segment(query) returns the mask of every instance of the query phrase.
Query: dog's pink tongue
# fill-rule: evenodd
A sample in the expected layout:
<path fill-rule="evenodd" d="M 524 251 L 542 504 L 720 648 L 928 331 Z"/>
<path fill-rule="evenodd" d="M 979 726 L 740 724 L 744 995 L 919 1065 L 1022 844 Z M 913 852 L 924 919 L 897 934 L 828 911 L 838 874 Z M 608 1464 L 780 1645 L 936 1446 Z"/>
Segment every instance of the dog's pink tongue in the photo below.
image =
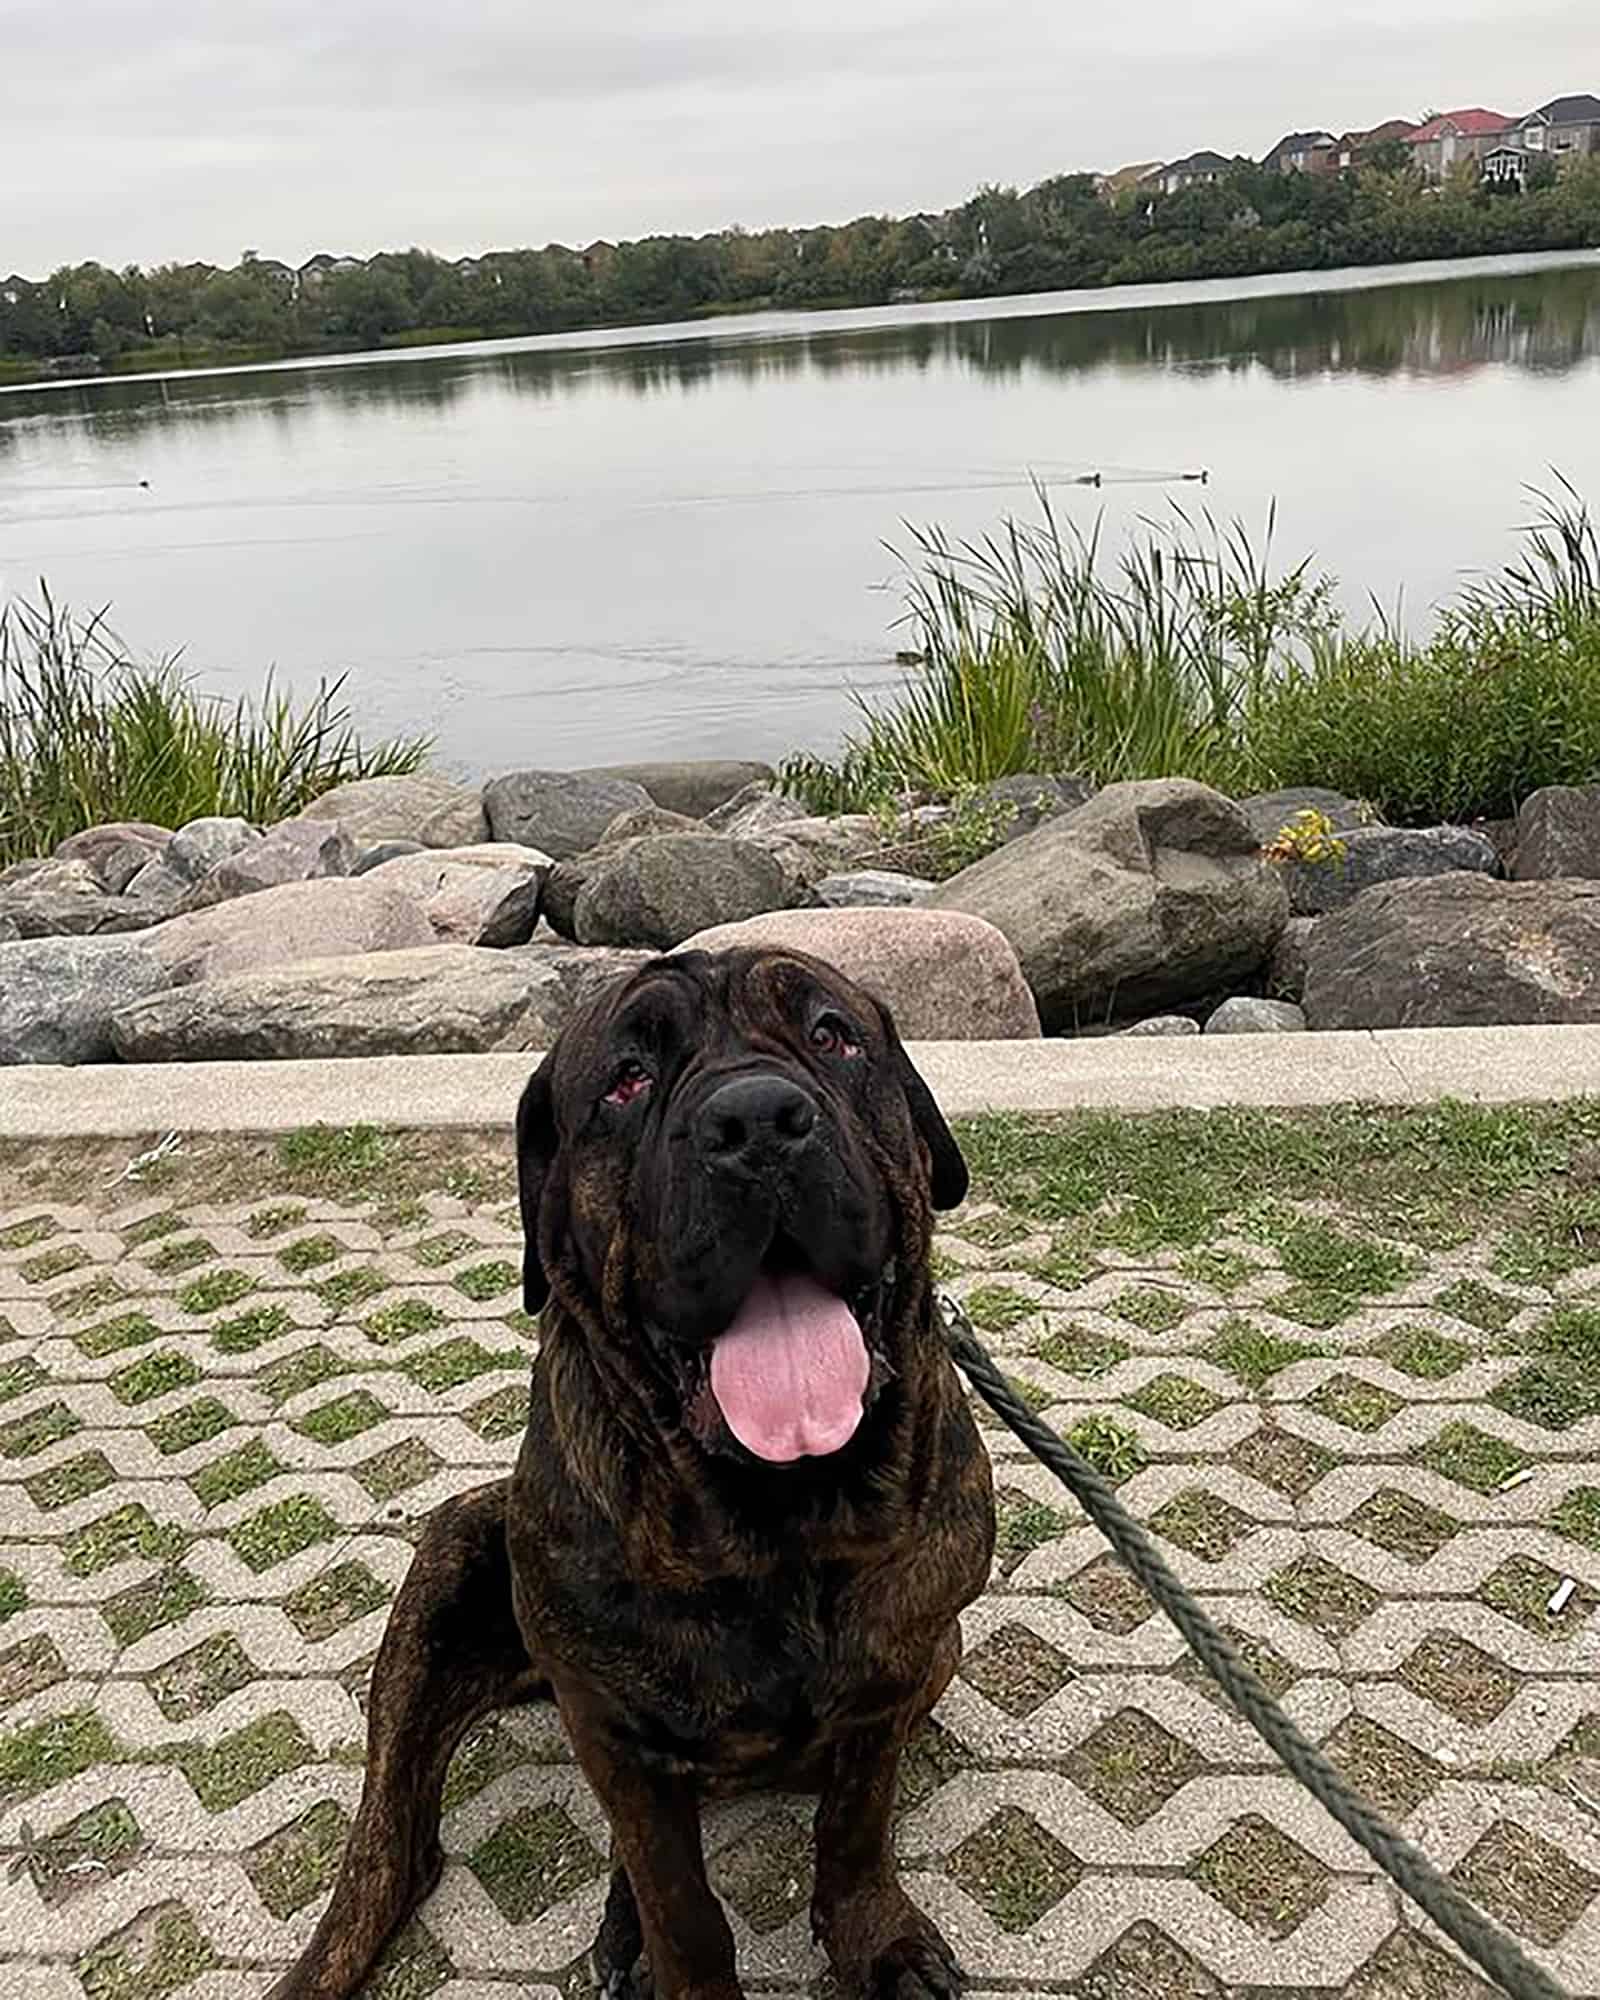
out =
<path fill-rule="evenodd" d="M 732 1434 L 753 1454 L 771 1462 L 789 1462 L 805 1456 L 823 1456 L 843 1448 L 859 1425 L 871 1367 L 860 1327 L 844 1302 L 806 1275 L 776 1277 L 760 1275 L 731 1327 L 713 1345 L 710 1368 L 711 1387 Z"/>

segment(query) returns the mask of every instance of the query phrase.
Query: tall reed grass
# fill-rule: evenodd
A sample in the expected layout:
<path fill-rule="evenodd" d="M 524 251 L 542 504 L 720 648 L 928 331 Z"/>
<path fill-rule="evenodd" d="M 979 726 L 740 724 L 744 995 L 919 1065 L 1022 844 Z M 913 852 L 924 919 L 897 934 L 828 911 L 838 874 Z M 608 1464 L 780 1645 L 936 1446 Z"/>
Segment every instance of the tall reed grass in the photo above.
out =
<path fill-rule="evenodd" d="M 336 784 L 362 777 L 410 772 L 424 760 L 429 744 L 415 736 L 368 746 L 355 734 L 339 680 L 325 683 L 301 706 L 269 680 L 259 699 L 234 702 L 197 693 L 175 656 L 140 662 L 108 627 L 105 614 L 79 615 L 57 603 L 41 583 L 36 603 L 14 598 L 0 610 L 0 864 L 50 852 L 61 840 L 91 824 L 136 818 L 175 828 L 196 817 L 231 814 L 261 825 L 289 816 Z"/>
<path fill-rule="evenodd" d="M 1383 616 L 1353 630 L 1337 611 L 1333 581 L 1306 560 L 1284 568 L 1274 560 L 1275 512 L 1261 534 L 1180 508 L 1139 524 L 1119 554 L 1057 514 L 1041 488 L 1036 520 L 1007 520 L 995 534 L 958 543 L 936 528 L 913 531 L 906 567 L 908 620 L 921 661 L 892 698 L 858 701 L 859 722 L 837 760 L 798 756 L 784 767 L 785 784 L 819 810 L 874 809 L 899 799 L 952 798 L 1013 772 L 1069 771 L 1099 783 L 1182 774 L 1232 792 L 1311 782 L 1360 796 L 1397 821 L 1499 815 L 1537 786 L 1600 778 L 1600 540 L 1581 498 L 1565 483 L 1554 495 L 1538 493 L 1520 557 L 1443 608 L 1429 637 L 1414 641 Z"/>

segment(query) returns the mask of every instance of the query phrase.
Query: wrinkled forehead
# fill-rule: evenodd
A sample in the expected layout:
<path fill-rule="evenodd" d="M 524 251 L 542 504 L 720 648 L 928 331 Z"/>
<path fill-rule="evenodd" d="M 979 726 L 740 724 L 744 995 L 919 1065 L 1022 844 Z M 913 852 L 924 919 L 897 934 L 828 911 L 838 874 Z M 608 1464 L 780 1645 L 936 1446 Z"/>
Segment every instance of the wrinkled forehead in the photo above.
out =
<path fill-rule="evenodd" d="M 620 1049 L 639 1048 L 662 1056 L 691 1045 L 709 1056 L 759 1049 L 807 1022 L 805 1017 L 819 1006 L 838 1007 L 865 1036 L 878 1033 L 878 1011 L 868 996 L 836 970 L 798 953 L 744 950 L 718 954 L 688 953 L 657 959 L 597 1001 L 570 1040 L 569 1074 L 574 1080 L 606 1065 Z"/>

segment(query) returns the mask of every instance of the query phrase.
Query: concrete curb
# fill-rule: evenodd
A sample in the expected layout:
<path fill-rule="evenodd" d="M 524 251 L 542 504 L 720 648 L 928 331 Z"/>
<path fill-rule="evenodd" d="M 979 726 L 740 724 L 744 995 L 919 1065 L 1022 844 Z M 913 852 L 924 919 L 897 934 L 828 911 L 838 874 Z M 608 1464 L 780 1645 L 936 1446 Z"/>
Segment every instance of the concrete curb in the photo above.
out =
<path fill-rule="evenodd" d="M 1600 1095 L 1600 1025 L 1330 1033 L 1311 1035 L 921 1043 L 911 1053 L 949 1116 L 993 1111 L 1044 1113 L 1086 1109 L 1137 1111 L 1235 1106 L 1295 1108 L 1353 1102 L 1410 1106 L 1452 1098 L 1494 1104 Z M 504 1126 L 537 1054 L 389 1057 L 336 1061 L 15 1068 L 0 1070 L 0 1138 L 119 1137 L 178 1131 L 281 1131 L 312 1124 L 463 1128 Z"/>

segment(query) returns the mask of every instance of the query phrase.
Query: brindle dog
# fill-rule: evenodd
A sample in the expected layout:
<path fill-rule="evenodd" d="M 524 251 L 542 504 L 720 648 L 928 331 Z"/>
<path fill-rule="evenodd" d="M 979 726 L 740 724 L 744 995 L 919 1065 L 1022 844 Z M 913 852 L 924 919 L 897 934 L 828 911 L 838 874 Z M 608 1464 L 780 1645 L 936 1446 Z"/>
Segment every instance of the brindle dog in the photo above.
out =
<path fill-rule="evenodd" d="M 451 1754 L 469 1727 L 495 1709 L 551 1697 L 613 1831 L 613 1880 L 594 1956 L 604 1990 L 627 1992 L 642 1954 L 659 2000 L 738 2000 L 733 1937 L 704 1871 L 701 1802 L 763 1788 L 818 1794 L 813 1925 L 845 1990 L 909 2000 L 954 1994 L 961 1978 L 947 1945 L 896 1882 L 890 1820 L 902 1747 L 948 1685 L 960 1655 L 958 1614 L 983 1588 L 995 1536 L 990 1467 L 936 1324 L 928 1273 L 932 1210 L 960 1202 L 968 1180 L 961 1154 L 881 1006 L 835 972 L 798 954 L 747 951 L 658 959 L 575 1018 L 528 1084 L 516 1118 L 527 1307 L 545 1310 L 527 1432 L 512 1476 L 446 1503 L 432 1515 L 395 1605 L 372 1680 L 366 1785 L 331 1901 L 302 1960 L 276 1987 L 273 2000 L 346 2000 L 441 1874 L 440 1793 Z"/>

